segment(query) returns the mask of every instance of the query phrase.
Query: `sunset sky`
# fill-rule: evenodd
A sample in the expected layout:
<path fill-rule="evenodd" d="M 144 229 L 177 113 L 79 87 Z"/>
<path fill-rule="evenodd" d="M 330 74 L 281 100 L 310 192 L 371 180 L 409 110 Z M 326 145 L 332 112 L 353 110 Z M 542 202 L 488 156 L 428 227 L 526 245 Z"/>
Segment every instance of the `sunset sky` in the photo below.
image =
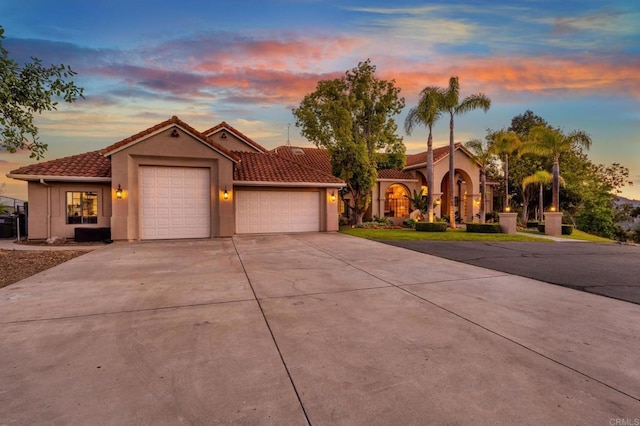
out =
<path fill-rule="evenodd" d="M 459 75 L 463 96 L 482 91 L 494 102 L 489 112 L 472 112 L 456 120 L 456 142 L 485 137 L 487 129 L 507 128 L 513 117 L 530 109 L 553 125 L 568 131 L 579 129 L 590 133 L 594 142 L 589 155 L 594 162 L 605 164 L 617 162 L 629 168 L 634 186 L 624 188 L 622 195 L 640 200 L 640 0 L 413 1 L 233 0 L 169 1 L 123 0 L 1 0 L 0 24 L 5 30 L 4 46 L 18 62 L 36 56 L 46 63 L 69 64 L 78 74 L 74 80 L 85 89 L 86 99 L 39 117 L 41 140 L 49 144 L 46 160 L 99 149 L 176 115 L 202 131 L 224 120 L 269 149 L 286 143 L 288 123 L 292 145 L 310 145 L 299 135 L 291 111 L 320 80 L 338 77 L 368 57 L 377 67 L 378 77 L 395 80 L 407 102 L 404 113 L 396 118 L 409 153 L 426 150 L 426 130 L 420 129 L 409 137 L 402 131 L 406 110 L 415 105 L 419 91 L 427 85 L 447 86 L 449 77 Z M 0 152 L 0 184 L 5 183 L 3 195 L 26 199 L 26 184 L 5 178 L 9 171 L 34 161 L 25 154 Z M 443 118 L 435 127 L 434 146 L 448 144 L 448 122 Z"/>

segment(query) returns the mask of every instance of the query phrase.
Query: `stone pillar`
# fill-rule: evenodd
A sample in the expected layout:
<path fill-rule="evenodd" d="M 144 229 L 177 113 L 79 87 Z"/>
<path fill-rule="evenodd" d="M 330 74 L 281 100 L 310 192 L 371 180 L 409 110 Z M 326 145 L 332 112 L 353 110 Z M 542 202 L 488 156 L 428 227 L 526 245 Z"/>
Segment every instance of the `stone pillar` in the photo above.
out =
<path fill-rule="evenodd" d="M 499 222 L 502 233 L 509 234 L 515 234 L 517 230 L 516 223 L 517 213 L 499 212 Z"/>
<path fill-rule="evenodd" d="M 562 231 L 562 222 L 563 212 L 544 212 L 545 224 L 545 235 L 561 235 Z"/>

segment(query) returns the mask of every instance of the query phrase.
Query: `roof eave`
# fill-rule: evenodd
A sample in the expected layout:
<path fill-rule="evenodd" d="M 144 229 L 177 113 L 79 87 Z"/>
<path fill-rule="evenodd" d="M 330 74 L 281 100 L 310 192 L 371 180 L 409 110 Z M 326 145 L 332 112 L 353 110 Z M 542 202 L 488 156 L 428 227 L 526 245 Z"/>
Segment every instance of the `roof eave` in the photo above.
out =
<path fill-rule="evenodd" d="M 343 183 L 330 183 L 308 182 L 287 182 L 265 181 L 238 181 L 234 180 L 233 183 L 234 186 L 248 186 L 281 187 L 294 187 L 299 188 L 299 187 L 336 188 L 341 188 L 347 185 Z"/>
<path fill-rule="evenodd" d="M 22 174 L 17 174 L 7 173 L 6 176 L 13 179 L 27 181 L 40 181 L 42 180 L 47 181 L 70 182 L 94 182 L 98 183 L 111 182 L 113 178 L 109 177 L 95 177 L 73 176 L 40 175 Z"/>

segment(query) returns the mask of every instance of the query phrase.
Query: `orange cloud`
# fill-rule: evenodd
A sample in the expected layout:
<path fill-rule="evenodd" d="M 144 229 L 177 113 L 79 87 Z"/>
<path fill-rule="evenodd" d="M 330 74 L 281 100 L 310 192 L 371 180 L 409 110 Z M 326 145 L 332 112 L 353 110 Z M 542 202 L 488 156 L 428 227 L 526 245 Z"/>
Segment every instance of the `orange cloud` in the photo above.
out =
<path fill-rule="evenodd" d="M 562 58 L 547 56 L 540 57 L 478 58 L 457 61 L 453 64 L 441 66 L 428 65 L 414 66 L 412 71 L 397 72 L 394 77 L 405 94 L 416 94 L 427 85 L 446 86 L 450 76 L 456 75 L 460 77 L 464 92 L 481 91 L 492 97 L 501 98 L 510 98 L 518 94 L 531 93 L 553 96 L 565 96 L 567 92 L 579 94 L 619 94 L 640 98 L 640 64 L 637 59 L 589 57 L 573 58 Z"/>

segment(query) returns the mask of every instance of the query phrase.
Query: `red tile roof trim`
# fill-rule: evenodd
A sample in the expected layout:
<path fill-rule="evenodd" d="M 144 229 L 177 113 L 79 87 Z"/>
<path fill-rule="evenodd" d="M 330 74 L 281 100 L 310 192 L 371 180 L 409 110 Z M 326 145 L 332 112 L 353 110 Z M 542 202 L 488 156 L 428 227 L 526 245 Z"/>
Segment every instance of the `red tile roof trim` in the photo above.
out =
<path fill-rule="evenodd" d="M 54 177 L 76 177 L 99 178 L 111 178 L 111 160 L 100 153 L 100 150 L 86 153 L 29 165 L 19 168 L 10 172 L 10 175 L 28 175 Z"/>
<path fill-rule="evenodd" d="M 219 131 L 226 130 L 234 134 L 241 139 L 246 142 L 253 147 L 261 152 L 267 152 L 267 149 L 262 146 L 227 123 L 223 121 L 219 124 L 203 132 L 204 135 L 209 136 Z"/>
<path fill-rule="evenodd" d="M 240 158 L 240 162 L 234 167 L 234 181 L 241 182 L 260 182 L 297 183 L 308 183 L 340 185 L 344 185 L 343 181 L 336 177 L 269 152 L 263 153 L 235 152 Z"/>
<path fill-rule="evenodd" d="M 167 120 L 138 133 L 113 144 L 99 151 L 104 155 L 109 156 L 125 147 L 136 143 L 156 133 L 172 126 L 178 126 L 221 153 L 234 161 L 238 161 L 238 157 L 226 148 L 207 138 L 205 135 L 178 118 L 176 115 Z"/>

